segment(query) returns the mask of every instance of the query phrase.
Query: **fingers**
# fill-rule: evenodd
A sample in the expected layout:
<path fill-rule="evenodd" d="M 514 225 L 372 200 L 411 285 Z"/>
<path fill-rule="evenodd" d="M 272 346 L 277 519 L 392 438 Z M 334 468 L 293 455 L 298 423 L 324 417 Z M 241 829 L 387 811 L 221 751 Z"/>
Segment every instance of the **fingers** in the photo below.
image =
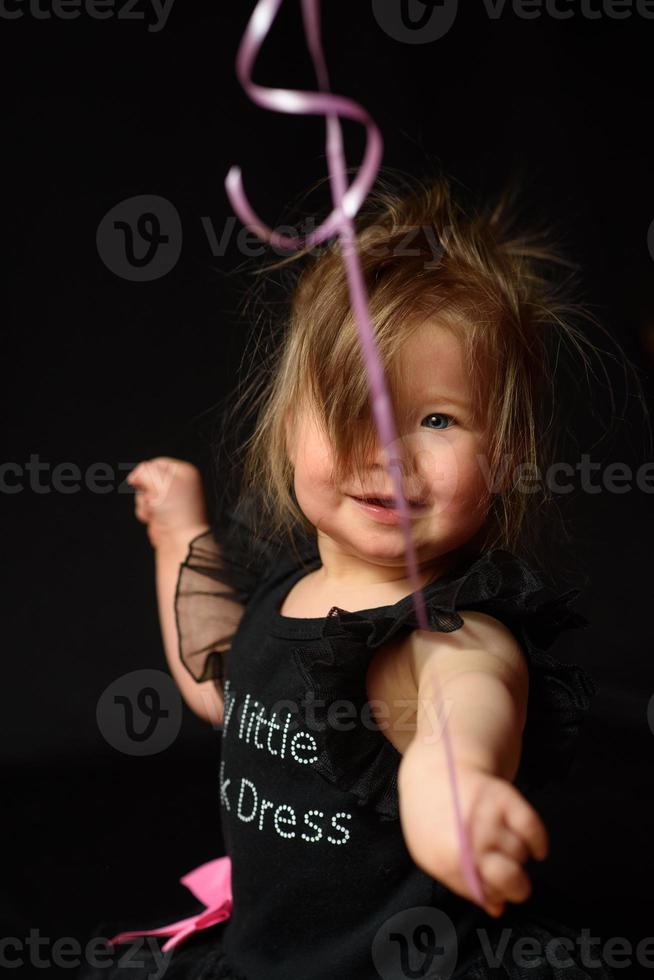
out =
<path fill-rule="evenodd" d="M 146 467 L 153 461 L 146 461 L 137 465 L 128 475 L 126 479 L 129 484 L 135 489 L 135 515 L 137 519 L 143 523 L 147 524 L 150 519 L 150 509 L 147 497 L 147 492 L 149 485 L 149 481 L 146 476 Z"/>
<path fill-rule="evenodd" d="M 488 914 L 496 917 L 502 914 L 505 908 L 505 899 L 501 889 L 496 886 L 492 878 L 487 874 L 482 861 L 478 861 L 477 869 L 482 888 L 482 892 L 484 897 L 484 907 Z"/>
<path fill-rule="evenodd" d="M 152 518 L 151 499 L 157 477 L 161 473 L 162 465 L 167 465 L 168 459 L 161 457 L 143 461 L 133 468 L 127 476 L 127 482 L 135 489 L 135 516 L 141 523 L 148 524 Z"/>
<path fill-rule="evenodd" d="M 492 917 L 499 917 L 504 913 L 506 901 L 522 902 L 531 894 L 531 882 L 522 867 L 529 856 L 529 849 L 522 839 L 503 823 L 492 832 L 493 843 L 486 850 L 479 864 L 484 893 L 487 900 L 486 910 Z"/>
<path fill-rule="evenodd" d="M 164 503 L 168 498 L 177 476 L 193 469 L 190 464 L 186 464 L 182 461 L 164 457 L 158 457 L 153 459 L 142 461 L 127 475 L 127 482 L 134 488 L 137 495 L 137 503 L 139 494 L 147 494 L 149 498 L 148 503 L 155 506 Z"/>
<path fill-rule="evenodd" d="M 484 907 L 489 914 L 497 918 L 504 913 L 506 901 L 524 902 L 531 893 L 531 881 L 523 867 L 531 855 L 544 857 L 547 852 L 547 832 L 537 813 L 517 790 L 511 784 L 504 782 L 484 797 L 477 808 L 474 838 L 475 849 L 478 856 L 478 866 L 486 901 Z"/>
<path fill-rule="evenodd" d="M 151 516 L 151 512 L 150 507 L 147 501 L 146 496 L 143 492 L 137 491 L 135 497 L 135 515 L 137 519 L 143 523 L 149 523 Z"/>
<path fill-rule="evenodd" d="M 129 484 L 139 489 L 146 489 L 152 487 L 154 479 L 160 474 L 162 470 L 167 469 L 174 461 L 165 457 L 158 457 L 153 459 L 143 461 L 136 465 L 128 475 L 126 479 Z"/>
<path fill-rule="evenodd" d="M 474 840 L 477 853 L 483 853 L 494 850 L 502 851 L 521 863 L 525 862 L 529 856 L 529 849 L 521 836 L 508 824 L 507 815 L 518 799 L 523 802 L 523 798 L 513 791 L 509 783 L 498 783 L 494 792 L 488 793 L 477 807 Z"/>
<path fill-rule="evenodd" d="M 529 856 L 529 850 L 524 840 L 520 837 L 506 825 L 502 824 L 498 831 L 496 839 L 497 843 L 497 849 L 521 865 L 525 864 Z"/>
<path fill-rule="evenodd" d="M 140 463 L 131 470 L 126 478 L 126 482 L 135 487 L 137 491 L 144 486 L 145 468 L 144 463 Z"/>
<path fill-rule="evenodd" d="M 524 902 L 531 893 L 531 881 L 519 862 L 503 853 L 496 851 L 491 851 L 482 857 L 479 863 L 479 868 L 485 890 L 491 903 L 499 903 L 505 900 L 513 902 Z"/>
<path fill-rule="evenodd" d="M 542 861 L 547 855 L 549 847 L 548 833 L 543 822 L 537 813 L 517 791 L 510 807 L 506 808 L 505 821 L 509 829 L 513 831 L 519 838 L 525 842 L 534 858 Z"/>

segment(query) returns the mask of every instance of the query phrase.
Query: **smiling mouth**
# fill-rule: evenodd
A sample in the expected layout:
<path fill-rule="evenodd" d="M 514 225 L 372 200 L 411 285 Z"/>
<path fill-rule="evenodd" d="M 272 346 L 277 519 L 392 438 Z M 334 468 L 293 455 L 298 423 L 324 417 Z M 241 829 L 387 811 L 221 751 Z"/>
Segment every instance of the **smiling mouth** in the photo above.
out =
<path fill-rule="evenodd" d="M 395 498 L 385 497 L 363 497 L 353 496 L 353 499 L 366 504 L 384 507 L 388 509 L 397 509 L 397 502 Z M 416 500 L 408 500 L 407 503 L 412 509 L 422 509 L 426 506 L 422 501 Z"/>

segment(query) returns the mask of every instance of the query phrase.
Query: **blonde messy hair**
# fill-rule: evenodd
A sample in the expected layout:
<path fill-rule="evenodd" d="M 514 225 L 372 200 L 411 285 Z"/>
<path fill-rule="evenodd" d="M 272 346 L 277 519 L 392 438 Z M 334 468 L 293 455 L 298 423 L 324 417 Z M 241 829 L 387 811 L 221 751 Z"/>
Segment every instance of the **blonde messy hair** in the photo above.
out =
<path fill-rule="evenodd" d="M 595 321 L 589 311 L 570 297 L 574 265 L 561 256 L 547 231 L 527 232 L 516 229 L 514 193 L 504 191 L 491 206 L 467 207 L 452 180 L 441 175 L 418 179 L 389 178 L 385 171 L 354 221 L 376 342 L 395 404 L 398 352 L 413 330 L 428 319 L 453 327 L 460 338 L 474 396 L 473 417 L 484 433 L 487 450 L 487 477 L 494 492 L 479 547 L 529 551 L 530 536 L 552 495 L 542 478 L 526 492 L 520 485 L 526 472 L 542 475 L 556 453 L 554 362 L 563 343 L 578 354 L 586 373 L 589 363 L 585 348 L 596 350 L 576 323 L 582 317 Z M 240 495 L 253 500 L 259 533 L 268 538 L 285 537 L 294 542 L 296 531 L 316 534 L 294 499 L 292 465 L 287 453 L 285 417 L 302 404 L 313 408 L 333 448 L 337 480 L 363 472 L 365 459 L 376 436 L 362 355 L 351 308 L 343 259 L 337 241 L 298 252 L 257 270 L 258 275 L 280 270 L 288 275 L 289 300 L 276 325 L 278 337 L 267 346 L 260 342 L 255 354 L 264 353 L 260 366 L 251 365 L 244 386 L 227 419 L 227 427 L 247 416 L 254 425 L 235 462 L 240 476 Z"/>

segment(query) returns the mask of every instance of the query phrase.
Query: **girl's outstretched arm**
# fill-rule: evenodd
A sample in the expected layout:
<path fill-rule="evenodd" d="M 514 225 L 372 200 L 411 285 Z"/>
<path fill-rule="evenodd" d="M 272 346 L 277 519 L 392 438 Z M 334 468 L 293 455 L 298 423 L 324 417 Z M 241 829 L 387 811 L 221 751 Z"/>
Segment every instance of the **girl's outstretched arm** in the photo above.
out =
<path fill-rule="evenodd" d="M 432 672 L 437 674 L 454 761 L 463 820 L 468 828 L 473 856 L 487 901 L 486 910 L 493 916 L 501 915 L 506 901 L 522 902 L 530 895 L 530 881 L 522 867 L 528 857 L 545 858 L 548 846 L 547 833 L 539 815 L 512 784 L 519 765 L 528 691 L 528 668 L 519 643 L 506 626 L 482 612 L 462 612 L 465 622 L 461 629 L 448 633 L 416 632 L 411 659 L 417 691 L 417 719 L 415 736 L 402 758 L 398 775 L 400 814 L 407 848 L 418 865 L 459 894 L 473 901 L 462 874 L 450 784 Z"/>

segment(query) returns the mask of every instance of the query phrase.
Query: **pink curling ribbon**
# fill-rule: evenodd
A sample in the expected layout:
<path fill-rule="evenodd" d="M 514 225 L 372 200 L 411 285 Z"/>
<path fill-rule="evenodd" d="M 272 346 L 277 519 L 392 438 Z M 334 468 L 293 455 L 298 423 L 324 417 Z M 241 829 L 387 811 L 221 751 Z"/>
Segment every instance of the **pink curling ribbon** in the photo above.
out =
<path fill-rule="evenodd" d="M 205 904 L 206 908 L 198 914 L 158 928 L 148 930 L 121 932 L 108 941 L 112 944 L 125 942 L 140 936 L 150 935 L 171 937 L 162 947 L 163 952 L 173 949 L 193 933 L 221 922 L 229 918 L 232 910 L 231 862 L 229 857 L 225 856 L 202 864 L 181 878 L 180 882 L 188 888 L 196 898 Z"/>
<path fill-rule="evenodd" d="M 282 0 L 259 0 L 248 23 L 238 51 L 236 69 L 239 80 L 251 99 L 263 108 L 282 113 L 326 115 L 326 150 L 334 209 L 312 233 L 304 237 L 283 236 L 267 226 L 253 211 L 244 193 L 240 168 L 233 165 L 226 178 L 225 185 L 231 204 L 243 223 L 262 239 L 277 247 L 292 250 L 318 244 L 337 232 L 345 262 L 350 297 L 363 353 L 375 423 L 384 448 L 398 445 L 390 398 L 369 315 L 367 295 L 357 251 L 355 230 L 352 221 L 375 179 L 381 162 L 383 143 L 379 130 L 365 109 L 351 100 L 331 93 L 327 68 L 321 41 L 319 0 L 301 0 L 305 35 L 321 93 L 258 86 L 250 79 L 254 61 L 281 5 Z M 462 870 L 469 889 L 480 905 L 485 904 L 458 798 L 455 769 L 441 691 L 436 675 L 432 672 L 439 717 L 443 719 L 443 738 L 459 843 Z M 401 456 L 392 455 L 388 461 L 405 541 L 406 559 L 418 623 L 422 631 L 429 629 L 417 568 L 407 504 L 403 493 Z M 360 122 L 366 129 L 366 144 L 362 166 L 348 188 L 340 122 L 340 116 Z"/>

